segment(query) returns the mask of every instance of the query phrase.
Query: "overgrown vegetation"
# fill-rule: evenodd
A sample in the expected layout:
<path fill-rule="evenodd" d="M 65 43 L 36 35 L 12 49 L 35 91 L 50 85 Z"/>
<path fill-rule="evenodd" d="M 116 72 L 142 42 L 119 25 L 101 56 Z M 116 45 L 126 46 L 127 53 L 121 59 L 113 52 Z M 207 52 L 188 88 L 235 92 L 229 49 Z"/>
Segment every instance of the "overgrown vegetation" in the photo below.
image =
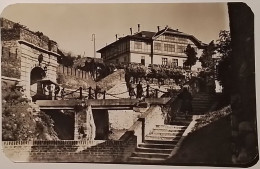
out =
<path fill-rule="evenodd" d="M 44 140 L 50 140 L 57 139 L 57 135 L 53 128 L 53 122 L 51 118 L 43 112 L 40 111 L 38 114 L 35 114 L 35 110 L 30 106 L 28 99 L 24 98 L 22 93 L 19 88 L 15 87 L 15 85 L 10 86 L 6 85 L 2 85 L 2 101 L 3 99 L 2 106 L 2 141 L 14 141 L 37 140 L 37 139 Z"/>
<path fill-rule="evenodd" d="M 217 41 L 217 51 L 221 57 L 218 65 L 217 66 L 217 73 L 216 75 L 217 79 L 223 87 L 223 91 L 224 97 L 223 96 L 225 102 L 229 102 L 230 101 L 226 98 L 229 98 L 230 92 L 232 88 L 231 73 L 231 39 L 230 32 L 228 31 L 221 31 L 219 34 L 219 38 Z"/>

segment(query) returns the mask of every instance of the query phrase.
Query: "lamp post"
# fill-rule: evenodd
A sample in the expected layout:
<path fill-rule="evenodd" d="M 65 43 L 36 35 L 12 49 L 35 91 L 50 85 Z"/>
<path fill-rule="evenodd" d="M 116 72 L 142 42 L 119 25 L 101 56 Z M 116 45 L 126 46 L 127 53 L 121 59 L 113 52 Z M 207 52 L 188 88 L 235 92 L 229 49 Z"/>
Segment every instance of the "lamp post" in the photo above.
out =
<path fill-rule="evenodd" d="M 94 59 L 96 57 L 96 53 L 95 44 L 95 34 L 92 34 L 92 40 L 94 44 Z"/>

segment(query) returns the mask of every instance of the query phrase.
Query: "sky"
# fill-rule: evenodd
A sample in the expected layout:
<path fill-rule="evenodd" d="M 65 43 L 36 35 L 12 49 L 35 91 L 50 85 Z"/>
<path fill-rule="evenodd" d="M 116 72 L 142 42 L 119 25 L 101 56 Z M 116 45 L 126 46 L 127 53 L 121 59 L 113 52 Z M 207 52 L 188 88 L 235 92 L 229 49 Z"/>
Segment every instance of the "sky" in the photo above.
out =
<path fill-rule="evenodd" d="M 115 41 L 117 33 L 119 38 L 130 34 L 130 27 L 133 27 L 133 33 L 137 32 L 137 24 L 140 24 L 141 30 L 152 31 L 156 32 L 159 25 L 162 29 L 167 25 L 173 29 L 177 29 L 182 32 L 193 35 L 204 43 L 208 43 L 212 40 L 218 39 L 219 30 L 229 30 L 229 24 L 227 7 L 226 3 L 188 3 L 178 4 L 174 3 L 152 4 L 143 4 L 139 3 L 133 4 L 121 4 L 117 3 L 111 4 L 51 4 L 12 4 L 5 8 L 0 16 L 26 26 L 33 31 L 38 31 L 42 32 L 50 38 L 58 43 L 59 48 L 77 55 L 94 57 L 94 41 L 92 41 L 92 34 L 95 34 L 95 41 L 96 51 Z M 97 57 L 101 56 L 97 53 Z"/>

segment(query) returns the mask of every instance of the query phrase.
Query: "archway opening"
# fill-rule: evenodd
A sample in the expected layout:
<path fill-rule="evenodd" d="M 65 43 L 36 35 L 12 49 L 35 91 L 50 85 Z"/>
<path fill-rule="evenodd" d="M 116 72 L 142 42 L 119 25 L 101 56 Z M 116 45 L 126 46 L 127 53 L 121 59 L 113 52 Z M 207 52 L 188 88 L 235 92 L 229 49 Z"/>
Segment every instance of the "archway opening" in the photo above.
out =
<path fill-rule="evenodd" d="M 42 79 L 47 76 L 46 75 L 46 74 L 44 70 L 40 67 L 36 67 L 34 68 L 33 68 L 30 75 L 30 79 L 31 91 L 30 90 L 31 96 L 32 96 L 36 94 L 37 90 L 37 81 Z"/>

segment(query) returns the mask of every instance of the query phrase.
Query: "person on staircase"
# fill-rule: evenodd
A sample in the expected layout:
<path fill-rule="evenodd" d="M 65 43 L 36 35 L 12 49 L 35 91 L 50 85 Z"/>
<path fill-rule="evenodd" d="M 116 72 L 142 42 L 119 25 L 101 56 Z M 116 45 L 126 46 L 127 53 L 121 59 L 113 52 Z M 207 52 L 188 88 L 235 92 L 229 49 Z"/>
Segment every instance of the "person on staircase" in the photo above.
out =
<path fill-rule="evenodd" d="M 60 87 L 57 85 L 55 85 L 54 93 L 55 95 L 54 96 L 54 100 L 57 100 L 57 97 L 60 91 Z"/>
<path fill-rule="evenodd" d="M 137 96 L 135 97 L 140 98 L 143 96 L 143 88 L 141 83 L 139 80 L 139 83 L 137 85 Z"/>
<path fill-rule="evenodd" d="M 134 85 L 132 81 L 130 81 L 129 88 L 129 95 L 131 100 L 136 94 L 135 91 L 135 89 Z"/>
<path fill-rule="evenodd" d="M 185 115 L 187 119 L 188 115 L 192 113 L 192 96 L 187 87 L 184 87 L 182 92 L 178 95 L 178 99 L 179 97 L 182 101 L 180 111 L 181 112 L 185 114 Z"/>

